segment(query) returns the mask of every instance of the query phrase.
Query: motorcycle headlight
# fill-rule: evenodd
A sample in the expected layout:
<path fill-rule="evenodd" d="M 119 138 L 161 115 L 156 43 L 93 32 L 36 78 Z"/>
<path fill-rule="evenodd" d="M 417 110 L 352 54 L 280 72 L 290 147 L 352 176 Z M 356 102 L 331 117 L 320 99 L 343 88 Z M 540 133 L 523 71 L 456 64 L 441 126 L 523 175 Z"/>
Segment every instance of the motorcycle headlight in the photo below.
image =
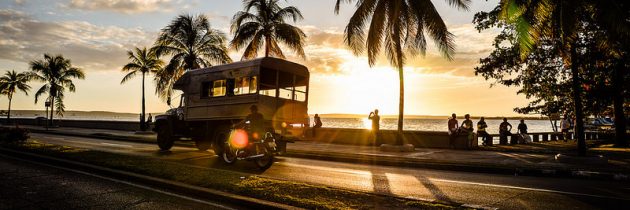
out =
<path fill-rule="evenodd" d="M 229 140 L 230 145 L 238 149 L 240 149 L 245 148 L 248 144 L 249 140 L 248 139 L 248 135 L 246 131 L 241 129 L 237 129 L 233 131 L 232 131 L 230 135 Z"/>

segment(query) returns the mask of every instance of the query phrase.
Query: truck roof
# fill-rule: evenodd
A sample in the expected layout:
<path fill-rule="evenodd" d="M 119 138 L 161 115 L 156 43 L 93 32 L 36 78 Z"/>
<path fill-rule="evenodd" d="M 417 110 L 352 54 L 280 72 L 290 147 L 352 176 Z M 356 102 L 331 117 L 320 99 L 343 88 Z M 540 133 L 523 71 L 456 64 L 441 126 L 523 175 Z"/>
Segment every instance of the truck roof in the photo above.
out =
<path fill-rule="evenodd" d="M 180 79 L 175 82 L 173 88 L 181 90 L 183 88 L 190 82 L 190 77 L 197 75 L 205 74 L 213 72 L 218 72 L 236 69 L 251 67 L 261 67 L 278 70 L 308 77 L 309 75 L 308 69 L 304 66 L 300 64 L 292 62 L 282 59 L 270 57 L 259 58 L 250 60 L 234 62 L 232 63 L 214 66 L 192 70 L 187 71 Z"/>

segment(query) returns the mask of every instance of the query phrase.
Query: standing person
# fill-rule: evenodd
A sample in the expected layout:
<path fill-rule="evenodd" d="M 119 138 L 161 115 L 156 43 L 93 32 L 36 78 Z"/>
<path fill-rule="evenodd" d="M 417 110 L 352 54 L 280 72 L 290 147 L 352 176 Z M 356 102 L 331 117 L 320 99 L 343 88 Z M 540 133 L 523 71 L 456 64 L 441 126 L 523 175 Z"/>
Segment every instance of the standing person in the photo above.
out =
<path fill-rule="evenodd" d="M 456 147 L 454 143 L 456 138 L 459 133 L 458 121 L 457 121 L 455 112 L 453 113 L 451 118 L 448 121 L 448 126 L 449 142 L 449 146 L 452 148 Z"/>
<path fill-rule="evenodd" d="M 507 140 L 508 136 L 511 136 L 511 132 L 512 126 L 507 120 L 507 118 L 503 118 L 503 122 L 501 123 L 499 127 L 500 141 L 501 144 L 507 144 Z M 509 130 L 508 128 L 509 125 Z"/>
<path fill-rule="evenodd" d="M 316 129 L 321 128 L 323 124 L 321 120 L 321 119 L 318 114 L 315 114 L 314 119 L 314 125 L 312 129 L 312 137 L 315 137 L 316 135 Z"/>
<path fill-rule="evenodd" d="M 521 119 L 519 124 L 517 128 L 519 135 L 520 133 L 521 139 L 524 141 L 521 143 L 530 143 L 531 141 L 530 135 L 529 137 L 527 129 L 528 130 L 527 126 L 524 121 L 524 119 Z"/>
<path fill-rule="evenodd" d="M 373 140 L 374 143 L 376 144 L 379 139 L 380 123 L 380 115 L 378 115 L 378 109 L 375 109 L 374 111 L 369 114 L 368 119 L 372 121 L 372 128 L 371 133 Z"/>
<path fill-rule="evenodd" d="M 492 142 L 490 139 L 490 135 L 486 132 L 486 128 L 488 127 L 484 117 L 481 117 L 479 122 L 477 124 L 477 130 L 478 130 L 477 134 L 482 137 L 482 145 L 487 146 L 492 146 L 493 143 Z"/>
<path fill-rule="evenodd" d="M 151 129 L 151 125 L 153 120 L 151 113 L 149 113 L 146 123 L 146 128 L 150 130 Z"/>
<path fill-rule="evenodd" d="M 567 142 L 569 135 L 569 130 L 571 127 L 571 122 L 568 116 L 568 115 L 565 114 L 561 122 L 561 126 L 560 124 L 562 134 L 565 142 Z"/>

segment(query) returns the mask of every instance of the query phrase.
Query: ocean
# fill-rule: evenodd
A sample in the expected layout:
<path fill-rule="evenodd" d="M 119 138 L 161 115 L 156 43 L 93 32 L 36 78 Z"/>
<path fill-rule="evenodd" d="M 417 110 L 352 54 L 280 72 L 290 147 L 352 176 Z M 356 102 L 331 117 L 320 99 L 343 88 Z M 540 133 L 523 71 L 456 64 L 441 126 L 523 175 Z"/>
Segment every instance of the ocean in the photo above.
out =
<path fill-rule="evenodd" d="M 125 113 L 101 112 L 91 112 L 69 111 L 62 117 L 56 117 L 56 119 L 94 120 L 125 121 L 139 121 L 139 114 Z M 435 131 L 447 131 L 447 117 L 441 118 L 436 117 L 434 118 L 409 118 L 404 120 L 404 130 Z M 350 128 L 363 129 L 371 127 L 371 122 L 367 118 L 349 117 L 326 117 L 324 115 L 321 119 L 324 127 L 333 128 Z M 549 132 L 553 131 L 549 120 L 544 120 L 532 119 L 530 120 L 525 120 L 529 132 Z M 381 129 L 386 130 L 393 130 L 397 129 L 397 118 L 381 118 Z M 18 118 L 34 118 L 38 116 L 44 116 L 44 112 L 32 111 L 17 111 L 11 116 Z M 498 126 L 502 121 L 498 119 L 486 119 L 488 126 L 488 132 L 492 134 L 498 133 Z M 519 119 L 515 118 L 507 121 L 513 125 L 512 133 L 516 133 L 516 128 L 519 123 Z M 473 118 L 473 122 L 475 126 L 478 120 Z M 460 125 L 464 119 L 458 119 Z M 151 113 L 155 116 L 162 113 Z M 311 115 L 311 125 L 313 125 L 313 120 Z"/>
<path fill-rule="evenodd" d="M 403 126 L 404 130 L 435 131 L 447 131 L 447 124 L 448 118 L 443 119 L 405 119 Z M 337 128 L 371 128 L 371 122 L 366 118 L 321 118 L 324 127 Z M 552 132 L 553 130 L 549 120 L 524 120 L 528 127 L 528 132 Z M 381 120 L 381 130 L 396 130 L 398 120 L 394 118 L 385 118 Z M 487 131 L 492 134 L 498 134 L 499 125 L 503 120 L 495 119 L 487 119 L 485 120 L 488 125 Z M 516 133 L 516 129 L 519 123 L 519 119 L 508 120 L 508 122 L 513 125 L 512 133 Z M 479 119 L 472 119 L 476 131 L 476 124 Z M 460 126 L 464 119 L 458 119 Z"/>

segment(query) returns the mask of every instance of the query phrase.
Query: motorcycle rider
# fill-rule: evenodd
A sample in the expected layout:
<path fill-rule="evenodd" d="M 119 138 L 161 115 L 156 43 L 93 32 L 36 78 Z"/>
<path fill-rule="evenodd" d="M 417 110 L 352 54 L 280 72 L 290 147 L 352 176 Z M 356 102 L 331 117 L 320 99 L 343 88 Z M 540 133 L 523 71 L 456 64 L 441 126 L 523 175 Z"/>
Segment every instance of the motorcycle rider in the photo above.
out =
<path fill-rule="evenodd" d="M 236 127 L 240 127 L 244 125 L 249 121 L 250 129 L 251 136 L 257 139 L 261 138 L 264 133 L 264 118 L 262 114 L 258 113 L 258 109 L 256 105 L 252 105 L 249 109 L 250 109 L 250 114 L 243 120 L 236 125 Z"/>

